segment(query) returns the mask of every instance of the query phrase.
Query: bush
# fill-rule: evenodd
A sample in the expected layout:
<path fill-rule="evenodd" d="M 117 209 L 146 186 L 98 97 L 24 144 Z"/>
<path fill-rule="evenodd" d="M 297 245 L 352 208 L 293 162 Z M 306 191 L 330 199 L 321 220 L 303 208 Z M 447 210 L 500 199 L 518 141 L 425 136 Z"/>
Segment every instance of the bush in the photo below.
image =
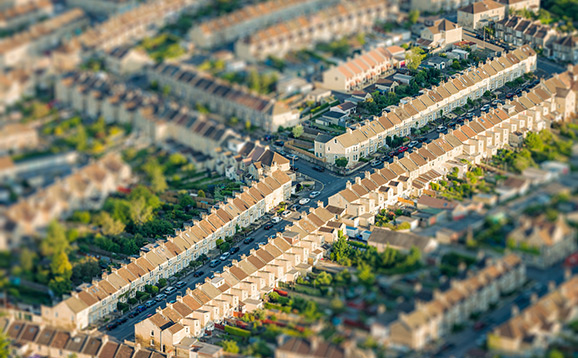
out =
<path fill-rule="evenodd" d="M 167 280 L 164 278 L 162 278 L 158 280 L 158 287 L 161 288 L 165 287 L 167 284 Z"/>
<path fill-rule="evenodd" d="M 226 332 L 233 335 L 243 337 L 249 337 L 251 336 L 251 332 L 247 330 L 236 327 L 230 326 L 225 326 L 225 332 Z"/>

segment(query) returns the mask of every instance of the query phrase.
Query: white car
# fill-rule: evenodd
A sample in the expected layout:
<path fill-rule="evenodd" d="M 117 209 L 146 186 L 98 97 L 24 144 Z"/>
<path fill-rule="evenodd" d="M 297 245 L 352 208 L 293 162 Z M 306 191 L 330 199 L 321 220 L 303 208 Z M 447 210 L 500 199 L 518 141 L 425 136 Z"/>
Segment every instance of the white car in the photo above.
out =
<path fill-rule="evenodd" d="M 437 132 L 441 132 L 440 133 L 445 131 L 446 129 L 447 131 L 447 127 L 443 125 L 441 125 L 437 127 Z"/>
<path fill-rule="evenodd" d="M 377 166 L 381 165 L 382 162 L 376 159 L 375 159 L 371 161 L 370 164 L 373 167 L 379 167 Z"/>
<path fill-rule="evenodd" d="M 167 295 L 172 293 L 176 291 L 176 288 L 171 286 L 167 287 L 165 290 L 165 294 L 167 294 Z"/>
<path fill-rule="evenodd" d="M 301 205 L 305 205 L 309 203 L 310 201 L 310 199 L 308 198 L 301 198 L 303 199 L 299 200 L 299 204 Z"/>
<path fill-rule="evenodd" d="M 291 211 L 290 210 L 286 210 L 281 214 L 283 218 L 286 218 L 291 215 Z"/>
<path fill-rule="evenodd" d="M 228 259 L 230 255 L 230 253 L 228 252 L 226 252 L 222 254 L 219 259 L 222 261 L 224 261 Z"/>
<path fill-rule="evenodd" d="M 309 196 L 310 198 L 314 198 L 320 195 L 320 192 L 318 191 L 314 191 L 310 193 Z"/>
<path fill-rule="evenodd" d="M 487 104 L 481 107 L 481 111 L 488 111 L 490 109 L 490 105 Z"/>
<path fill-rule="evenodd" d="M 279 223 L 282 219 L 279 217 L 276 216 L 272 218 L 272 222 L 276 224 L 277 223 Z"/>

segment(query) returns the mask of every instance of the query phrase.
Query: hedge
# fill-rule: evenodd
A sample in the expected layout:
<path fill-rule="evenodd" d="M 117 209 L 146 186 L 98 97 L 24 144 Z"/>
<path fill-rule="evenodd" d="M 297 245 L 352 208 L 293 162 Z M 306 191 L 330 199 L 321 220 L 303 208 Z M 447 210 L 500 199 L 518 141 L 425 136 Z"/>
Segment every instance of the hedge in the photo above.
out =
<path fill-rule="evenodd" d="M 236 327 L 230 326 L 225 326 L 225 332 L 229 333 L 230 334 L 242 337 L 249 337 L 251 336 L 251 332 L 247 330 Z"/>

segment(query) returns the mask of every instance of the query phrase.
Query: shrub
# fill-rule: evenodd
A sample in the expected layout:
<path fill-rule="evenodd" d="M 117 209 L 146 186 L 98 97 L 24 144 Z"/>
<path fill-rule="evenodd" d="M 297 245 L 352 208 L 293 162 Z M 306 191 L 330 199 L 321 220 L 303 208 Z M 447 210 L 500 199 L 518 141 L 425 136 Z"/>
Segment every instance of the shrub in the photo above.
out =
<path fill-rule="evenodd" d="M 251 336 L 251 332 L 247 330 L 236 327 L 230 326 L 225 326 L 225 332 L 229 333 L 230 334 L 242 337 L 249 337 Z"/>

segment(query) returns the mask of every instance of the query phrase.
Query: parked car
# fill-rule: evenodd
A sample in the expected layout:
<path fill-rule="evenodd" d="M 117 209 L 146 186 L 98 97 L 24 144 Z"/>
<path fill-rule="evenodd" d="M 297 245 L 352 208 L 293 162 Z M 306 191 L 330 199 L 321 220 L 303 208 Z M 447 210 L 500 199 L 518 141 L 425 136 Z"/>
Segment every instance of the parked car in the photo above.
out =
<path fill-rule="evenodd" d="M 192 275 L 195 277 L 199 277 L 203 275 L 204 273 L 203 271 L 199 270 L 197 271 Z"/>
<path fill-rule="evenodd" d="M 150 300 L 145 303 L 145 304 L 147 308 L 153 306 L 155 304 L 154 300 Z"/>
<path fill-rule="evenodd" d="M 481 111 L 482 111 L 484 112 L 489 110 L 490 109 L 490 105 L 487 104 L 481 107 Z"/>
<path fill-rule="evenodd" d="M 299 204 L 304 205 L 308 204 L 310 201 L 310 199 L 308 198 L 303 198 L 299 200 Z"/>
<path fill-rule="evenodd" d="M 419 143 L 418 141 L 414 140 L 412 141 L 411 141 L 408 145 L 409 148 L 413 148 L 417 146 Z"/>
<path fill-rule="evenodd" d="M 438 133 L 439 133 L 443 132 L 447 130 L 447 127 L 443 125 L 441 125 L 436 128 L 436 129 Z"/>
<path fill-rule="evenodd" d="M 375 159 L 371 161 L 370 164 L 372 167 L 376 167 L 380 166 L 382 162 L 377 159 Z"/>
<path fill-rule="evenodd" d="M 406 146 L 402 146 L 398 149 L 398 153 L 402 153 L 406 152 L 409 148 Z"/>
<path fill-rule="evenodd" d="M 290 166 L 290 170 L 293 171 L 298 171 L 299 169 L 298 168 L 294 166 Z"/>
<path fill-rule="evenodd" d="M 314 198 L 320 195 L 320 192 L 318 191 L 314 191 L 310 193 L 309 196 L 310 198 Z"/>
<path fill-rule="evenodd" d="M 218 258 L 222 261 L 224 261 L 228 259 L 230 255 L 229 251 L 224 253 Z"/>
<path fill-rule="evenodd" d="M 156 296 L 155 300 L 158 302 L 160 302 L 166 299 L 167 295 L 166 297 L 166 294 L 160 294 Z"/>
<path fill-rule="evenodd" d="M 176 288 L 171 286 L 167 287 L 165 290 L 165 294 L 168 295 L 176 291 Z"/>
<path fill-rule="evenodd" d="M 473 327 L 475 331 L 478 331 L 484 328 L 485 326 L 486 328 L 486 323 L 482 321 L 477 321 L 474 325 L 474 327 Z"/>
<path fill-rule="evenodd" d="M 250 237 L 248 237 L 244 239 L 243 242 L 245 244 L 249 244 L 254 241 L 254 238 Z"/>
<path fill-rule="evenodd" d="M 286 157 L 290 160 L 296 161 L 300 159 L 299 158 L 298 156 L 294 154 L 291 154 Z"/>
<path fill-rule="evenodd" d="M 115 321 L 116 322 L 109 323 L 106 327 L 107 330 L 109 331 L 114 329 L 119 326 L 119 323 Z"/>
<path fill-rule="evenodd" d="M 213 260 L 211 260 L 210 265 L 210 267 L 216 267 L 220 262 L 219 260 L 215 259 Z"/>
<path fill-rule="evenodd" d="M 473 118 L 474 114 L 473 112 L 470 112 L 466 113 L 466 118 Z"/>
<path fill-rule="evenodd" d="M 282 141 L 278 140 L 274 142 L 274 145 L 279 147 L 283 147 L 284 146 L 284 142 Z"/>
<path fill-rule="evenodd" d="M 295 205 L 292 205 L 290 209 L 293 211 L 297 211 L 302 207 L 298 204 L 293 204 Z"/>
<path fill-rule="evenodd" d="M 277 223 L 278 223 L 282 220 L 281 217 L 276 216 L 272 218 L 272 222 L 276 224 Z"/>
<path fill-rule="evenodd" d="M 240 251 L 240 248 L 238 247 L 234 247 L 228 252 L 232 255 Z"/>
<path fill-rule="evenodd" d="M 281 214 L 283 218 L 286 218 L 291 215 L 291 211 L 289 210 L 285 210 L 285 212 L 284 210 L 282 214 Z"/>
<path fill-rule="evenodd" d="M 507 95 L 506 93 L 506 98 L 509 99 L 513 98 L 514 94 L 512 93 L 508 93 Z"/>
<path fill-rule="evenodd" d="M 320 166 L 315 166 L 314 165 L 313 170 L 320 172 L 324 172 L 325 170 L 325 168 Z"/>
<path fill-rule="evenodd" d="M 265 230 L 269 230 L 275 225 L 271 224 L 266 224 L 264 227 Z"/>
<path fill-rule="evenodd" d="M 260 247 L 267 244 L 267 241 L 261 241 L 263 242 L 259 242 L 258 245 Z"/>
<path fill-rule="evenodd" d="M 179 281 L 174 285 L 178 288 L 181 288 L 185 286 L 187 284 L 183 281 Z"/>

